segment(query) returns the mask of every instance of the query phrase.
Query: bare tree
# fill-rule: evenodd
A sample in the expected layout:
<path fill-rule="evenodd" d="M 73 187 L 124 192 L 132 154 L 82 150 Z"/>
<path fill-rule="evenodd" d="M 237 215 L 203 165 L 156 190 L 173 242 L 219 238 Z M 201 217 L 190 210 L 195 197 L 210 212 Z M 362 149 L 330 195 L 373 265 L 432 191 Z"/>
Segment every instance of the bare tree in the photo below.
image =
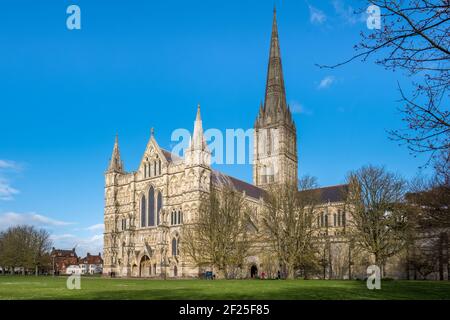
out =
<path fill-rule="evenodd" d="M 377 5 L 381 10 L 382 28 L 361 33 L 361 42 L 355 46 L 356 54 L 347 60 L 332 66 L 319 66 L 325 68 L 334 68 L 358 59 L 365 61 L 374 55 L 376 63 L 394 71 L 399 70 L 416 79 L 413 83 L 414 91 L 406 95 L 399 84 L 400 95 L 404 105 L 400 110 L 406 125 L 404 129 L 390 131 L 391 138 L 407 144 L 412 153 L 422 153 L 426 152 L 431 154 L 430 160 L 440 157 L 442 153 L 447 153 L 446 164 L 448 169 L 449 162 L 448 151 L 450 147 L 450 113 L 449 109 L 450 59 L 450 0 L 367 0 L 366 4 Z"/>
<path fill-rule="evenodd" d="M 350 212 L 351 218 L 348 222 L 349 228 L 347 229 L 352 240 L 355 246 L 368 253 L 373 256 L 375 264 L 383 268 L 388 258 L 398 253 L 404 247 L 407 229 L 407 211 L 404 204 L 404 195 L 406 184 L 402 178 L 392 173 L 386 171 L 383 167 L 365 166 L 358 170 L 350 173 L 348 176 L 348 193 L 346 197 L 346 206 Z"/>
<path fill-rule="evenodd" d="M 42 229 L 38 230 L 31 226 L 24 225 L 20 226 L 12 227 L 3 232 L 0 238 L 0 264 L 4 268 L 8 267 L 13 272 L 15 267 L 22 267 L 24 274 L 26 269 L 34 269 L 37 276 L 40 267 L 46 266 L 49 262 L 49 254 L 51 246 L 51 242 L 48 231 Z"/>
<path fill-rule="evenodd" d="M 295 276 L 295 271 L 303 266 L 307 266 L 311 260 L 315 258 L 313 240 L 315 231 L 313 227 L 314 220 L 314 210 L 318 201 L 318 194 L 316 190 L 312 190 L 314 186 L 314 180 L 309 178 L 299 180 L 299 186 L 302 186 L 303 190 L 299 191 L 296 185 L 286 184 L 272 186 L 268 191 L 265 198 L 265 207 L 261 213 L 263 228 L 263 234 L 265 235 L 267 243 L 272 246 L 272 250 L 277 253 L 279 261 L 287 278 L 292 280 Z"/>
<path fill-rule="evenodd" d="M 35 268 L 35 275 L 37 276 L 39 273 L 39 268 L 46 267 L 50 265 L 50 257 L 49 253 L 52 246 L 52 242 L 50 238 L 50 234 L 44 229 L 37 230 L 31 230 L 31 240 L 32 238 L 31 246 L 31 255 L 32 259 L 31 263 Z"/>
<path fill-rule="evenodd" d="M 447 266 L 447 278 L 450 279 L 450 249 L 449 245 L 450 231 L 450 185 L 441 180 L 438 171 L 432 179 L 418 178 L 414 179 L 411 184 L 410 191 L 406 197 L 409 207 L 411 226 L 410 246 L 417 246 L 408 251 L 407 262 L 413 265 L 414 269 L 423 268 L 429 272 L 437 271 L 429 267 L 433 266 L 437 268 L 440 280 L 444 280 L 445 266 Z"/>
<path fill-rule="evenodd" d="M 250 243 L 249 239 L 252 225 L 250 209 L 246 206 L 245 202 L 244 195 L 236 190 L 230 184 L 225 184 L 218 187 L 212 187 L 210 193 L 201 203 L 198 216 L 192 221 L 183 225 L 181 247 L 183 253 L 194 261 L 197 266 L 204 267 L 214 267 L 224 278 L 232 278 L 236 276 L 236 270 L 241 269 L 248 255 L 250 248 Z"/>

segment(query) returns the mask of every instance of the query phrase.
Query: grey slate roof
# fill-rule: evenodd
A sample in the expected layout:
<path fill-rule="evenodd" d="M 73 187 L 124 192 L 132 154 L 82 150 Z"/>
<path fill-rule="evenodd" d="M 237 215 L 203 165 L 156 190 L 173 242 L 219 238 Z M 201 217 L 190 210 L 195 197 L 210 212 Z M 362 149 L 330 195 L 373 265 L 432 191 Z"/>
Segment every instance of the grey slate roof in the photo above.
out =
<path fill-rule="evenodd" d="M 240 192 L 245 191 L 247 196 L 257 199 L 264 196 L 264 190 L 260 188 L 248 183 L 230 176 L 223 174 L 217 171 L 212 171 L 212 183 L 216 185 L 224 183 L 231 183 L 234 188 Z"/>
<path fill-rule="evenodd" d="M 265 190 L 251 184 L 227 175 L 221 173 L 217 171 L 213 171 L 212 176 L 212 180 L 213 184 L 230 183 L 239 191 L 241 192 L 245 191 L 247 196 L 258 199 L 264 196 Z M 344 201 L 345 193 L 347 189 L 348 185 L 337 185 L 335 186 L 323 187 L 315 189 L 312 189 L 320 192 L 320 203 L 336 202 L 340 202 Z"/>
<path fill-rule="evenodd" d="M 338 185 L 325 187 L 318 188 L 312 190 L 318 190 L 320 193 L 320 203 L 336 202 L 340 202 L 344 201 L 345 195 L 349 185 L 343 184 L 342 185 Z"/>

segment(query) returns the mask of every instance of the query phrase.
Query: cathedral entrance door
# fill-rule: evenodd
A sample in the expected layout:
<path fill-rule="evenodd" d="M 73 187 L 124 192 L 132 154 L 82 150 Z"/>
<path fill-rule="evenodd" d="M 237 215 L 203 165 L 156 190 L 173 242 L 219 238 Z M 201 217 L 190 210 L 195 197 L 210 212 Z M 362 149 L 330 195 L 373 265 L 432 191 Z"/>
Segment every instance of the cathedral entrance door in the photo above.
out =
<path fill-rule="evenodd" d="M 251 278 L 256 278 L 258 274 L 258 269 L 256 265 L 252 265 L 250 269 L 250 272 Z"/>
<path fill-rule="evenodd" d="M 149 277 L 151 273 L 151 266 L 150 259 L 148 256 L 144 255 L 141 259 L 139 271 L 139 277 Z"/>

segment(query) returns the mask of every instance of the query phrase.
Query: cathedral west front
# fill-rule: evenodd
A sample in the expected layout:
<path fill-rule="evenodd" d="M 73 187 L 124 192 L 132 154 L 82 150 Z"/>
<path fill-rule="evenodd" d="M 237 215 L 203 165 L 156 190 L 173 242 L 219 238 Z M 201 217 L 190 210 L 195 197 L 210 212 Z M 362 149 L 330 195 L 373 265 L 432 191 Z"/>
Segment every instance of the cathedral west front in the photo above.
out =
<path fill-rule="evenodd" d="M 200 106 L 197 109 L 191 141 L 182 159 L 159 146 L 152 131 L 139 165 L 136 171 L 126 172 L 120 154 L 118 137 L 116 137 L 109 165 L 105 173 L 104 242 L 104 275 L 114 273 L 118 277 L 181 278 L 199 277 L 201 270 L 184 257 L 179 244 L 183 240 L 182 225 L 194 221 L 202 196 L 210 190 L 211 186 L 219 184 L 226 179 L 239 191 L 244 193 L 247 203 L 257 211 L 262 205 L 262 196 L 265 188 L 274 183 L 290 182 L 295 184 L 298 178 L 297 130 L 286 97 L 276 16 L 274 12 L 270 46 L 265 98 L 259 109 L 254 108 L 257 116 L 254 126 L 253 183 L 251 184 L 218 172 L 211 168 L 211 155 L 204 137 Z M 338 244 L 340 234 L 345 227 L 346 219 L 342 201 L 342 190 L 345 186 L 321 187 L 321 204 L 318 214 L 318 225 L 322 227 L 327 236 L 333 236 Z M 267 273 L 262 259 L 257 253 L 249 259 L 244 271 L 244 277 L 256 276 L 261 272 Z"/>

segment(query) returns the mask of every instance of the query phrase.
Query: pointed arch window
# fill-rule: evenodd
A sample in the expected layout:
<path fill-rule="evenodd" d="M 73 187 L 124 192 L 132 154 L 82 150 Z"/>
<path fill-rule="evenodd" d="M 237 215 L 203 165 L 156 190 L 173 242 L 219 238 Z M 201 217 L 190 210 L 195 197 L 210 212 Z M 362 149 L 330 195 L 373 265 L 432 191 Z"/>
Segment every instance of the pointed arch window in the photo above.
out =
<path fill-rule="evenodd" d="M 176 237 L 175 236 L 172 240 L 172 256 L 177 256 L 178 254 L 178 241 Z"/>
<path fill-rule="evenodd" d="M 141 199 L 141 227 L 145 227 L 146 225 L 146 198 L 144 194 Z"/>
<path fill-rule="evenodd" d="M 152 187 L 150 187 L 148 194 L 148 226 L 154 226 L 155 224 L 155 201 L 154 188 Z"/>
<path fill-rule="evenodd" d="M 162 203 L 162 195 L 160 191 L 158 191 L 157 200 L 157 225 L 159 225 L 161 221 L 160 217 L 161 213 Z"/>

